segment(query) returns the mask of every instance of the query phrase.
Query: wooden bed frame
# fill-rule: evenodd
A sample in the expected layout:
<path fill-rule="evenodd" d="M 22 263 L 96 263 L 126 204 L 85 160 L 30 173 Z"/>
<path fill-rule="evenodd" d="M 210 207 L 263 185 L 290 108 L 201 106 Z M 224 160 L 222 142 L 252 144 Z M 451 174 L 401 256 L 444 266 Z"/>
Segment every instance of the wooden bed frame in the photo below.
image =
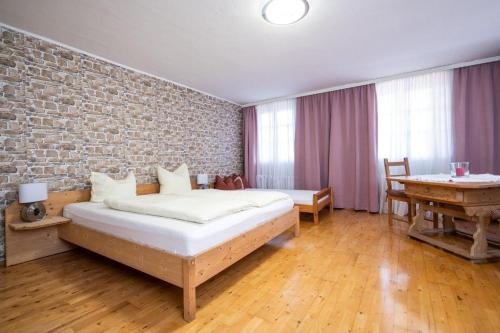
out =
<path fill-rule="evenodd" d="M 7 265 L 13 264 L 38 258 L 72 249 L 74 244 L 107 257 L 182 288 L 183 292 L 184 320 L 189 321 L 195 320 L 196 306 L 196 287 L 201 284 L 282 233 L 293 227 L 294 236 L 299 236 L 300 230 L 299 211 L 297 207 L 278 217 L 261 224 L 242 234 L 192 257 L 180 256 L 130 241 L 119 238 L 72 223 L 65 223 L 50 229 L 36 229 L 22 232 L 34 241 L 27 244 L 16 241 L 15 235 L 21 231 L 10 230 L 8 224 L 20 222 L 20 207 L 19 203 L 14 203 L 5 210 L 6 253 Z M 64 192 L 50 192 L 48 198 L 45 202 L 48 216 L 62 216 L 64 206 L 71 203 L 90 201 L 90 190 Z M 159 184 L 145 184 L 136 186 L 138 195 L 150 194 L 159 192 Z"/>
<path fill-rule="evenodd" d="M 319 223 L 319 212 L 328 205 L 332 213 L 333 209 L 333 190 L 330 186 L 321 190 L 313 195 L 313 205 L 297 204 L 294 206 L 299 208 L 299 212 L 308 213 L 313 213 L 313 219 L 315 224 Z M 328 200 L 320 200 L 328 196 Z"/>

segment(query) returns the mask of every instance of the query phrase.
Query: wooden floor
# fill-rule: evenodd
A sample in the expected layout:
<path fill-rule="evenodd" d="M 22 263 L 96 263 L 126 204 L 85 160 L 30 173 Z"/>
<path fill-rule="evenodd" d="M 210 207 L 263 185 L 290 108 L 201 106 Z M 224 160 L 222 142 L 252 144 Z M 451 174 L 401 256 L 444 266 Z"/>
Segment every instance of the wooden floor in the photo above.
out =
<path fill-rule="evenodd" d="M 181 307 L 182 293 L 180 289 L 116 263 L 85 251 L 79 250 L 7 268 L 0 268 L 0 332 L 171 332 L 318 332 L 500 332 L 500 263 L 474 265 L 463 259 L 406 237 L 403 233 L 407 225 L 400 223 L 389 229 L 384 216 L 346 211 L 322 212 L 320 225 L 313 225 L 310 220 L 303 220 L 301 237 L 293 239 L 290 234 L 278 238 L 198 288 L 198 311 L 196 320 L 189 324 L 183 321 Z"/>

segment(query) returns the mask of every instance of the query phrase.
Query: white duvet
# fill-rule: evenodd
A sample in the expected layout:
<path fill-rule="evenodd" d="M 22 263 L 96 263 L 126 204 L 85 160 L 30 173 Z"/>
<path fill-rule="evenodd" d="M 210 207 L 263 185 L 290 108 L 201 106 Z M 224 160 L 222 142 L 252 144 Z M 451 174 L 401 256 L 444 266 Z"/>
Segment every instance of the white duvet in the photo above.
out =
<path fill-rule="evenodd" d="M 223 201 L 228 200 L 241 200 L 250 203 L 252 207 L 262 207 L 272 203 L 276 201 L 291 198 L 286 193 L 274 191 L 248 191 L 240 190 L 228 191 L 212 189 L 205 190 L 194 190 L 187 193 L 184 195 L 188 196 L 200 198 L 211 198 Z"/>
<path fill-rule="evenodd" d="M 199 223 L 207 223 L 214 219 L 218 218 L 256 207 L 262 207 L 277 201 L 288 199 L 288 195 L 278 192 L 262 192 L 232 191 L 208 190 L 194 190 L 187 193 L 179 194 L 160 194 L 144 195 L 131 198 L 109 198 L 104 201 L 105 205 L 113 209 L 141 214 L 152 215 L 182 220 Z"/>

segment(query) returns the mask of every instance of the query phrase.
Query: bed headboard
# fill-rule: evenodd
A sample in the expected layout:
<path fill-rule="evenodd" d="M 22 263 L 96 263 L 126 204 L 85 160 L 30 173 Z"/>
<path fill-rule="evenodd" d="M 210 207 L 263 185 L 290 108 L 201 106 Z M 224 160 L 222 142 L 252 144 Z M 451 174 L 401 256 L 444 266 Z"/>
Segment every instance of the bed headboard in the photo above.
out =
<path fill-rule="evenodd" d="M 47 200 L 43 202 L 46 208 L 47 214 L 49 216 L 62 216 L 64 206 L 65 206 L 71 203 L 90 201 L 90 189 L 85 189 L 83 190 L 79 190 L 60 192 L 49 192 Z M 20 214 L 21 206 L 18 202 L 14 202 L 5 209 L 5 224 L 21 222 Z M 137 194 L 140 195 L 159 193 L 160 187 L 159 183 L 151 183 L 147 184 L 137 184 Z M 197 189 L 196 177 L 191 177 L 191 185 L 193 189 Z"/>
<path fill-rule="evenodd" d="M 46 208 L 47 216 L 62 216 L 64 206 L 65 206 L 71 203 L 90 201 L 90 189 L 86 189 L 82 190 L 78 190 L 61 192 L 48 192 L 48 199 L 43 202 Z M 20 214 L 21 206 L 18 202 L 14 202 L 5 209 L 5 224 L 21 222 Z M 140 195 L 159 193 L 160 186 L 156 183 L 150 184 L 137 184 L 137 194 Z"/>

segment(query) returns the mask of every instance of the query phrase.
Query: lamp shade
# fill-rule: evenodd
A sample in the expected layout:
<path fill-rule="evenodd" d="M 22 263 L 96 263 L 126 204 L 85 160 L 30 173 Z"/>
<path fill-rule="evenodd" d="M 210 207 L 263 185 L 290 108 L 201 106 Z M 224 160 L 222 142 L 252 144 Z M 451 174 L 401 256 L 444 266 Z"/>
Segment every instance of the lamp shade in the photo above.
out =
<path fill-rule="evenodd" d="M 197 184 L 200 185 L 208 185 L 208 175 L 206 174 L 198 174 L 197 177 Z"/>
<path fill-rule="evenodd" d="M 29 203 L 41 201 L 48 199 L 48 190 L 47 183 L 31 183 L 27 184 L 19 184 L 19 203 Z"/>

